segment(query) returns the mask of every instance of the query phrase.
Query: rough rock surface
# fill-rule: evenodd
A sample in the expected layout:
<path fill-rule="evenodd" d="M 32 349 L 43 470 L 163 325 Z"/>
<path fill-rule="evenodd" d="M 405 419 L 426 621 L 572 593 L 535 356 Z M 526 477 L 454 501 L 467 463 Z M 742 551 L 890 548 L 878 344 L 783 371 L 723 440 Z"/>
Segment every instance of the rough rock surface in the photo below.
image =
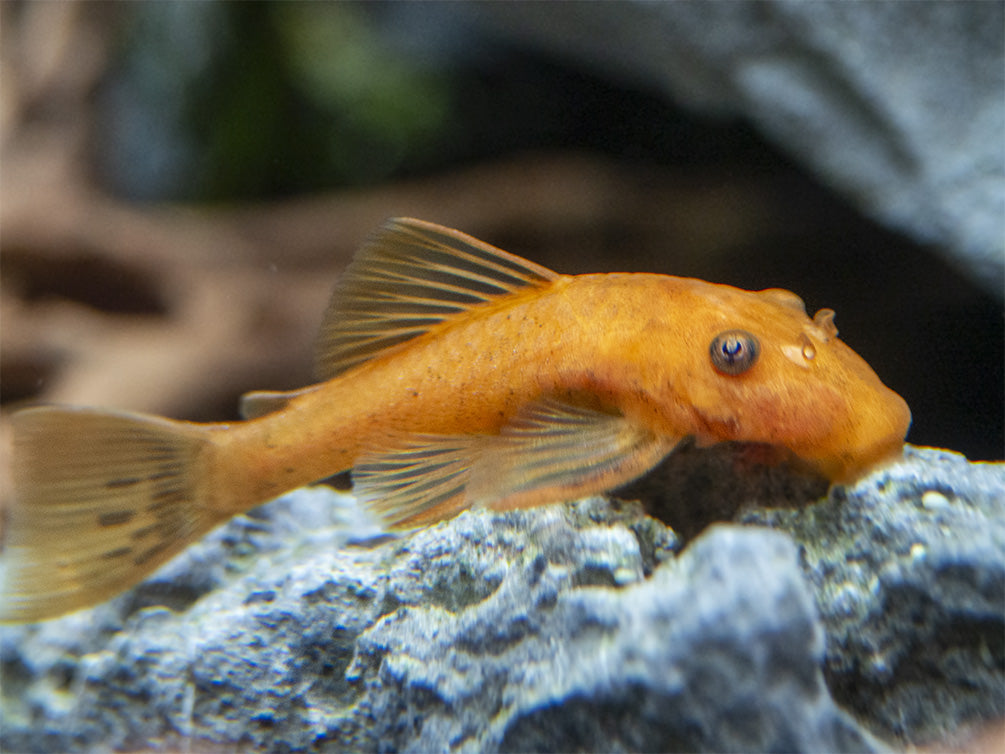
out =
<path fill-rule="evenodd" d="M 683 548 L 674 533 L 634 505 L 596 499 L 505 514 L 474 512 L 392 541 L 359 516 L 351 498 L 321 489 L 299 491 L 227 524 L 135 590 L 101 606 L 40 625 L 4 628 L 0 648 L 3 677 L 0 746 L 4 751 L 103 750 L 185 746 L 193 750 L 456 751 L 608 750 L 725 751 L 877 751 L 886 748 L 861 723 L 895 742 L 932 740 L 964 723 L 1005 715 L 1003 700 L 1005 466 L 973 464 L 939 451 L 912 450 L 905 461 L 808 507 L 784 510 L 746 507 L 737 515 L 749 525 L 713 525 Z"/>
<path fill-rule="evenodd" d="M 1005 139 L 1005 12 L 1000 2 L 814 3 L 773 0 L 759 3 L 711 2 L 694 3 L 480 4 L 473 9 L 480 21 L 491 29 L 565 53 L 588 64 L 665 91 L 679 101 L 707 111 L 748 117 L 770 139 L 851 197 L 865 212 L 951 253 L 996 295 L 1001 296 L 1005 262 Z"/>
<path fill-rule="evenodd" d="M 912 741 L 937 740 L 967 721 L 1005 717 L 1005 467 L 1001 464 L 970 464 L 959 454 L 909 448 L 905 462 L 876 473 L 853 488 L 835 488 L 827 500 L 801 510 L 755 510 L 742 517 L 745 521 L 788 531 L 800 544 L 802 566 L 813 586 L 828 637 L 826 674 L 833 694 L 881 734 Z"/>

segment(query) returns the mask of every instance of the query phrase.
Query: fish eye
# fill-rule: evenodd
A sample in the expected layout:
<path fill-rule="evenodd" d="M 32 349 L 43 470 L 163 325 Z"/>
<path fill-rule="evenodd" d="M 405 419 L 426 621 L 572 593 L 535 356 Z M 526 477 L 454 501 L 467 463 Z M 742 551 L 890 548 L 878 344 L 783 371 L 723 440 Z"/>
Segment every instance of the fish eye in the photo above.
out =
<path fill-rule="evenodd" d="M 760 348 L 757 338 L 748 332 L 741 330 L 728 330 L 717 335 L 710 344 L 710 353 L 712 364 L 718 372 L 729 375 L 739 375 L 752 367 L 758 358 Z"/>

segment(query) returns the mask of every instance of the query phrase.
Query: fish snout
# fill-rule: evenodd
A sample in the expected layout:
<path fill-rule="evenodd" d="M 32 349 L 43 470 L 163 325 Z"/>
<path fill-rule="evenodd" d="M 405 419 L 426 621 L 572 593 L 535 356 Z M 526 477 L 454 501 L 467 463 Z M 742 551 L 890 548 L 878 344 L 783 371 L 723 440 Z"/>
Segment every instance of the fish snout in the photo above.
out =
<path fill-rule="evenodd" d="M 850 406 L 851 420 L 846 428 L 842 428 L 835 438 L 838 443 L 832 456 L 820 464 L 822 470 L 834 483 L 852 483 L 867 473 L 901 456 L 905 439 L 911 423 L 911 411 L 902 397 L 883 385 L 880 390 L 875 392 L 866 400 L 861 399 Z"/>

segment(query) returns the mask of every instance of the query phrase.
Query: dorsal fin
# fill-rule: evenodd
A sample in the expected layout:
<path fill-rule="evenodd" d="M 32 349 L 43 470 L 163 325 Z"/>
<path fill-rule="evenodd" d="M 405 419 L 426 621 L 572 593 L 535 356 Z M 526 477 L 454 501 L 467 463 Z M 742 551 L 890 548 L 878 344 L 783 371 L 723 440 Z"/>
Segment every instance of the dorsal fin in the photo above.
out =
<path fill-rule="evenodd" d="M 315 352 L 315 376 L 320 380 L 330 379 L 417 336 L 455 314 L 529 286 L 543 286 L 559 277 L 556 273 L 455 230 L 411 218 L 390 219 L 361 248 L 337 284 L 323 321 Z"/>

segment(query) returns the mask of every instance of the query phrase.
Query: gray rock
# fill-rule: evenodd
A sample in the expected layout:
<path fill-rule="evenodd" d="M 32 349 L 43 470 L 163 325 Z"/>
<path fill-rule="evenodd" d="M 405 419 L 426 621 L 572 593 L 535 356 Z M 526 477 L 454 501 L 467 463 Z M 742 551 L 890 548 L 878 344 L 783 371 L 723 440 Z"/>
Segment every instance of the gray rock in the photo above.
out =
<path fill-rule="evenodd" d="M 37 626 L 4 630 L 3 748 L 14 751 L 128 749 L 159 745 L 234 746 L 244 749 L 411 750 L 645 749 L 730 750 L 753 748 L 875 750 L 878 745 L 832 704 L 820 672 L 823 638 L 790 542 L 774 532 L 725 528 L 708 533 L 676 561 L 674 536 L 636 507 L 595 500 L 506 514 L 469 513 L 399 541 L 370 546 L 333 547 L 318 530 L 287 549 L 260 548 L 253 567 L 225 569 L 225 583 L 178 613 L 159 606 L 137 609 L 133 597 Z M 237 520 L 186 555 L 193 568 L 248 524 Z M 293 495 L 267 516 L 284 521 L 290 507 L 302 516 L 306 503 Z"/>
<path fill-rule="evenodd" d="M 942 739 L 965 723 L 1005 717 L 1005 464 L 969 464 L 964 457 L 950 452 L 908 447 L 905 461 L 875 473 L 851 488 L 834 488 L 827 500 L 800 510 L 754 510 L 743 516 L 743 520 L 788 531 L 800 545 L 803 569 L 812 584 L 828 636 L 827 679 L 836 699 L 857 713 L 876 733 L 914 744 Z"/>
<path fill-rule="evenodd" d="M 131 749 L 186 740 L 267 750 L 300 747 L 332 737 L 331 748 L 377 749 L 366 688 L 345 674 L 360 635 L 381 617 L 419 608 L 449 620 L 494 594 L 514 563 L 541 557 L 563 573 L 570 589 L 596 583 L 613 585 L 637 582 L 674 552 L 674 535 L 632 506 L 621 513 L 603 501 L 504 516 L 471 514 L 397 542 L 376 535 L 365 521 L 353 521 L 353 499 L 318 489 L 297 492 L 225 525 L 139 587 L 104 605 L 39 625 L 4 628 L 0 648 L 4 684 L 0 744 L 3 751 L 27 751 Z"/>
<path fill-rule="evenodd" d="M 1005 6 L 996 2 L 829 3 L 782 0 L 741 4 L 722 0 L 697 3 L 581 3 L 475 4 L 471 11 L 484 27 L 580 60 L 585 64 L 664 91 L 678 101 L 713 114 L 747 117 L 770 139 L 854 200 L 864 211 L 950 253 L 973 277 L 1001 297 L 1005 263 L 1005 24 Z"/>
<path fill-rule="evenodd" d="M 502 587 L 491 603 L 456 625 L 459 630 L 415 647 L 414 630 L 387 622 L 367 635 L 361 658 L 401 648 L 403 637 L 418 663 L 391 669 L 391 703 L 398 705 L 433 688 L 439 698 L 418 729 L 399 743 L 404 748 L 423 751 L 462 741 L 465 749 L 519 751 L 765 751 L 876 750 L 877 745 L 835 707 L 825 690 L 818 666 L 823 637 L 794 562 L 791 543 L 773 532 L 721 527 L 700 538 L 675 564 L 659 567 L 648 581 L 619 592 L 594 588 L 563 592 L 546 564 L 534 564 Z M 437 659 L 447 656 L 457 678 L 470 678 L 469 659 L 454 648 L 483 659 L 477 685 L 445 683 Z M 525 613 L 519 606 L 529 603 L 539 608 Z"/>
<path fill-rule="evenodd" d="M 963 722 L 1002 715 L 1003 549 L 1005 466 L 966 463 L 960 456 L 912 449 L 906 460 L 804 509 L 740 508 L 747 526 L 716 525 L 696 537 L 683 552 L 674 534 L 636 505 L 598 499 L 502 514 L 474 511 L 392 541 L 359 516 L 350 497 L 320 489 L 299 491 L 229 523 L 133 591 L 104 605 L 47 623 L 5 628 L 0 636 L 2 687 L 0 747 L 3 751 L 103 751 L 186 746 L 198 750 L 332 751 L 687 750 L 877 751 L 885 748 L 833 699 L 892 741 L 926 740 Z"/>

